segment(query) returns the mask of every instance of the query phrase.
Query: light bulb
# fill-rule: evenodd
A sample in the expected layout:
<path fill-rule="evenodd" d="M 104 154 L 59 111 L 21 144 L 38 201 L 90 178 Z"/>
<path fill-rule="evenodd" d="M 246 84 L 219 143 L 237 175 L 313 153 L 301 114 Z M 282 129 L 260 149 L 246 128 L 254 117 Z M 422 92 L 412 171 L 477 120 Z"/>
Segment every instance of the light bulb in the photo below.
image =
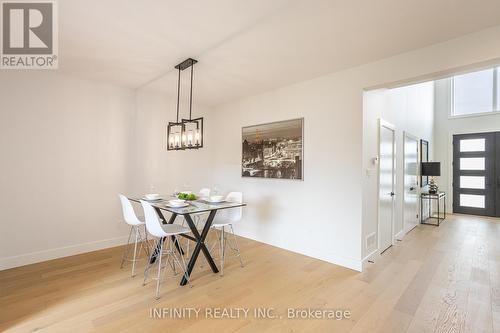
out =
<path fill-rule="evenodd" d="M 200 132 L 198 128 L 195 132 L 195 138 L 194 140 L 196 145 L 199 145 L 200 143 Z"/>
<path fill-rule="evenodd" d="M 179 147 L 180 143 L 180 137 L 179 133 L 176 133 L 175 136 L 175 146 L 178 147 Z"/>
<path fill-rule="evenodd" d="M 172 148 L 173 148 L 174 144 L 174 136 L 175 135 L 171 134 L 169 136 L 169 147 Z"/>

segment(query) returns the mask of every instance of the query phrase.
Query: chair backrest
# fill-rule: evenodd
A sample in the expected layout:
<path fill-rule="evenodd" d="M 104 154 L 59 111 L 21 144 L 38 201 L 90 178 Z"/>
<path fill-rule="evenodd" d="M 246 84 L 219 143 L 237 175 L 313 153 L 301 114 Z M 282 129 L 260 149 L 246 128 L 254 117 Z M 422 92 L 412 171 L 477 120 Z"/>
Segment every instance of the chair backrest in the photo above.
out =
<path fill-rule="evenodd" d="M 204 198 L 208 198 L 210 195 L 210 188 L 202 188 L 199 192 L 199 197 Z"/>
<path fill-rule="evenodd" d="M 242 211 L 243 211 L 242 207 L 238 207 L 236 208 L 224 209 L 219 211 L 221 220 L 223 220 L 229 222 L 236 222 L 242 219 Z M 226 197 L 226 201 L 231 202 L 239 203 L 243 203 L 243 196 L 242 192 L 230 192 Z"/>
<path fill-rule="evenodd" d="M 151 204 L 145 201 L 141 200 L 140 202 L 144 210 L 146 227 L 147 231 L 152 235 L 156 237 L 163 237 L 165 234 L 165 232 L 161 226 L 161 222 L 155 210 Z"/>
<path fill-rule="evenodd" d="M 124 195 L 120 194 L 119 193 L 119 197 L 121 202 L 123 214 L 124 219 L 127 224 L 132 225 L 137 225 L 144 224 L 137 217 L 130 201 Z"/>

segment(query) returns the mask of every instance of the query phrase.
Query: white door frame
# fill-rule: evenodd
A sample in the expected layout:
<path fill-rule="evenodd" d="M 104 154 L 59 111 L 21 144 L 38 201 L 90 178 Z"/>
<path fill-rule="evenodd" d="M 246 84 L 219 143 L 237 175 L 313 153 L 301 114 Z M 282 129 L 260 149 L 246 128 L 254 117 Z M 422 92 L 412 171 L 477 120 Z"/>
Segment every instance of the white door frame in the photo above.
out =
<path fill-rule="evenodd" d="M 414 228 L 407 230 L 405 222 L 406 221 L 405 216 L 405 202 L 406 192 L 404 187 L 405 185 L 406 165 L 405 161 L 406 147 L 406 138 L 408 137 L 412 139 L 417 141 L 417 165 L 416 169 L 417 177 L 417 202 L 415 216 L 419 215 L 418 216 L 417 225 L 420 224 L 420 200 L 419 200 L 421 192 L 420 184 L 419 180 L 420 168 L 420 138 L 412 134 L 405 130 L 403 133 L 403 156 L 402 154 L 403 160 L 403 186 L 402 201 L 403 233 L 405 234 L 414 229 Z"/>
<path fill-rule="evenodd" d="M 378 137 L 378 157 L 380 161 L 381 150 L 380 152 L 381 130 L 383 127 L 392 131 L 393 133 L 393 191 L 395 194 L 393 197 L 392 204 L 391 239 L 391 245 L 395 245 L 395 237 L 394 233 L 395 225 L 395 200 L 397 196 L 396 175 L 396 127 L 392 124 L 380 118 L 379 120 Z M 379 256 L 382 251 L 380 251 L 381 246 L 380 243 L 380 163 L 378 164 L 377 181 L 377 252 Z"/>

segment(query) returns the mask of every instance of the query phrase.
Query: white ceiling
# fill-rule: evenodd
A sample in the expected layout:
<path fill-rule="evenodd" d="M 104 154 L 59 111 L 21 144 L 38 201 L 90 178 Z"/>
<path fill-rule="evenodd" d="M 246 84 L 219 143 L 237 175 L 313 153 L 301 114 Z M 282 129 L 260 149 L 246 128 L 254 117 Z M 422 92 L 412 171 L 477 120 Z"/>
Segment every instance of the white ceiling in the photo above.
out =
<path fill-rule="evenodd" d="M 345 68 L 358 65 L 453 38 L 500 24 L 500 0 L 308 0 L 201 0 L 197 1 L 161 0 L 59 0 L 60 41 L 60 72 L 134 88 L 148 85 L 169 94 L 175 94 L 177 73 L 172 67 L 188 57 L 196 57 L 194 97 L 197 103 L 212 106 Z"/>

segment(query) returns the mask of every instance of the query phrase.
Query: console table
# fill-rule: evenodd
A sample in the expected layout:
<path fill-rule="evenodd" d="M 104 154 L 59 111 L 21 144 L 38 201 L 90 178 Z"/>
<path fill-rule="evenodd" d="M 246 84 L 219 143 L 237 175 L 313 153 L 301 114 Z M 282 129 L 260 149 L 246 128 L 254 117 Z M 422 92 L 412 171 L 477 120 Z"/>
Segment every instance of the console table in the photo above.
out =
<path fill-rule="evenodd" d="M 439 192 L 435 194 L 426 193 L 422 193 L 420 199 L 420 212 L 421 224 L 431 225 L 435 226 L 439 226 L 442 221 L 446 218 L 446 192 Z M 428 203 L 428 210 L 429 214 L 427 218 L 424 220 L 423 211 L 423 203 L 426 199 Z M 432 202 L 436 200 L 437 206 L 437 215 L 432 215 Z M 440 207 L 441 205 L 441 200 L 443 203 L 443 215 L 441 215 Z M 435 223 L 426 222 L 430 220 L 434 220 L 437 222 Z"/>

